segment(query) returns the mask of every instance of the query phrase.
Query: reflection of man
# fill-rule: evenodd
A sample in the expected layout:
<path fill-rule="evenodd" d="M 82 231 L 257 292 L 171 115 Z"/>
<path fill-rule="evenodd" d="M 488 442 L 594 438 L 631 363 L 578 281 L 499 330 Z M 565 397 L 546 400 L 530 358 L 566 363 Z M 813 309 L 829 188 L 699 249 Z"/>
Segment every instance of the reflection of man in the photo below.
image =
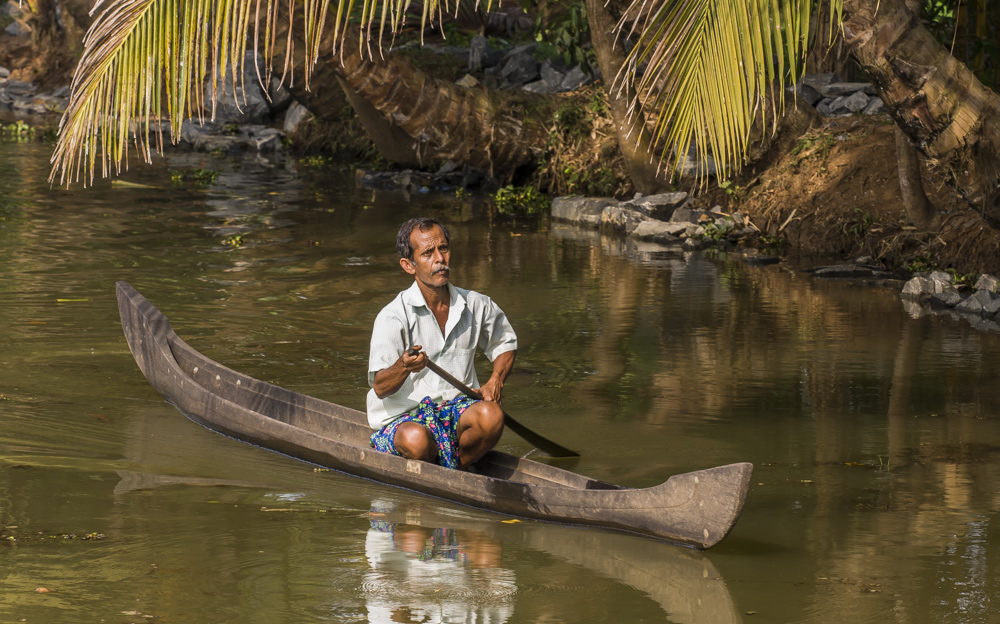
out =
<path fill-rule="evenodd" d="M 513 571 L 501 567 L 502 547 L 500 542 L 479 531 L 421 526 L 419 509 L 396 510 L 391 502 L 376 499 L 372 504 L 369 529 L 365 544 L 366 556 L 372 569 L 365 577 L 364 587 L 370 624 L 388 624 L 396 622 L 421 622 L 427 624 L 503 624 L 513 613 L 516 585 Z"/>
<path fill-rule="evenodd" d="M 396 240 L 402 269 L 415 278 L 414 284 L 382 309 L 375 321 L 370 350 L 367 408 L 369 423 L 376 431 L 372 436 L 372 447 L 385 452 L 465 470 L 496 444 L 504 428 L 500 403 L 504 383 L 514 363 L 517 339 L 503 312 L 485 295 L 450 285 L 450 249 L 448 230 L 435 220 L 420 218 L 407 221 L 400 229 Z M 425 367 L 429 358 L 470 387 L 479 387 L 473 360 L 477 347 L 494 363 L 491 378 L 479 390 L 485 400 L 479 401 L 461 395 L 459 391 Z"/>

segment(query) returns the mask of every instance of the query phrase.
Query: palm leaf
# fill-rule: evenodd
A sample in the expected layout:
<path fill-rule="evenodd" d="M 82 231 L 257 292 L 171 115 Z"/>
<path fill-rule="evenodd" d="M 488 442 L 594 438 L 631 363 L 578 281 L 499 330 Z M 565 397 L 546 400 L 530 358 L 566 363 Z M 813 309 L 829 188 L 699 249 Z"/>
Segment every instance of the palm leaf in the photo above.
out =
<path fill-rule="evenodd" d="M 751 127 L 765 95 L 776 97 L 779 110 L 783 105 L 784 84 L 799 77 L 806 48 L 813 0 L 635 0 L 625 15 L 639 14 L 645 17 L 630 26 L 623 22 L 618 27 L 638 39 L 617 79 L 619 93 L 633 93 L 634 123 L 649 123 L 663 168 L 673 175 L 684 162 L 692 147 L 699 155 L 712 154 L 719 180 L 736 173 L 746 157 Z M 695 176 L 702 179 L 708 174 L 707 159 L 701 158 Z M 843 0 L 833 0 L 835 9 L 830 15 L 838 15 Z"/>
<path fill-rule="evenodd" d="M 257 75 L 263 86 L 269 83 L 273 69 L 278 17 L 301 24 L 301 38 L 306 47 L 304 77 L 306 88 L 321 51 L 320 41 L 332 15 L 335 46 L 342 45 L 347 32 L 360 23 L 359 45 L 371 39 L 371 25 L 378 21 L 380 32 L 389 27 L 394 33 L 404 26 L 408 0 L 364 0 L 358 15 L 354 0 L 337 0 L 335 14 L 326 0 L 231 0 L 112 0 L 96 19 L 84 39 L 84 53 L 74 74 L 70 102 L 60 122 L 59 139 L 53 154 L 50 182 L 67 183 L 81 180 L 92 183 L 99 167 L 104 176 L 128 166 L 128 144 L 131 139 L 139 156 L 149 162 L 152 148 L 163 149 L 162 119 L 169 119 L 170 139 L 177 142 L 184 118 L 201 118 L 209 107 L 214 120 L 218 95 L 231 81 L 240 101 L 237 85 L 243 75 L 244 51 L 250 43 L 258 62 Z M 421 24 L 433 24 L 440 13 L 457 7 L 458 0 L 425 0 L 422 4 Z M 291 80 L 294 39 L 289 27 L 281 78 Z M 211 92 L 206 102 L 203 85 L 211 79 Z"/>

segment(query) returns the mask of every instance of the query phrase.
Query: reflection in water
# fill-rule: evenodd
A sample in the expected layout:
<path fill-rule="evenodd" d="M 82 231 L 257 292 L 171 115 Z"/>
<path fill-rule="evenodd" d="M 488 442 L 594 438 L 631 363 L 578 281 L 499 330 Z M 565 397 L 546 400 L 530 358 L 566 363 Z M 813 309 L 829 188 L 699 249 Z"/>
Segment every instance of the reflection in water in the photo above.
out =
<path fill-rule="evenodd" d="M 377 499 L 372 503 L 370 527 L 366 537 L 365 552 L 373 571 L 366 576 L 364 586 L 370 623 L 411 622 L 471 624 L 500 624 L 507 621 L 513 611 L 516 589 L 513 571 L 500 567 L 502 550 L 500 542 L 474 530 L 458 530 L 447 527 L 432 528 L 419 525 L 419 506 L 404 514 L 410 523 L 395 522 L 386 518 L 396 511 L 393 502 Z"/>
<path fill-rule="evenodd" d="M 372 567 L 366 552 L 373 499 L 394 503 L 401 533 L 378 549 L 416 569 L 420 546 L 446 528 L 425 560 L 462 581 L 508 570 L 518 591 L 480 604 L 514 608 L 507 621 L 725 621 L 784 622 L 868 621 L 895 622 L 989 621 L 1000 592 L 1000 541 L 995 530 L 1000 504 L 1000 336 L 945 317 L 909 318 L 895 292 L 803 276 L 791 262 L 765 268 L 741 268 L 738 259 L 666 250 L 555 224 L 490 220 L 468 202 L 428 194 L 405 202 L 396 194 L 358 190 L 336 172 L 312 174 L 191 154 L 188 166 L 220 170 L 218 184 L 199 188 L 172 186 L 164 164 L 129 171 L 130 179 L 153 188 L 48 189 L 47 145 L 0 144 L 0 533 L 0 598 L 0 621 L 119 621 L 127 610 L 187 622 L 357 622 L 369 618 L 369 578 L 407 580 L 390 566 Z M 505 408 L 539 431 L 583 452 L 575 471 L 632 486 L 651 486 L 677 473 L 740 460 L 756 464 L 747 506 L 732 535 L 705 556 L 645 540 L 533 523 L 505 524 L 490 514 L 464 515 L 447 505 L 312 468 L 202 431 L 165 406 L 134 367 L 119 326 L 112 283 L 125 278 L 151 297 L 192 345 L 231 368 L 348 406 L 363 407 L 370 323 L 386 300 L 407 286 L 392 248 L 397 223 L 422 213 L 451 224 L 455 281 L 491 295 L 505 310 L 525 343 L 505 393 Z M 519 455 L 531 451 L 522 440 L 506 435 L 500 448 Z M 94 532 L 108 536 L 97 542 L 50 537 Z M 239 233 L 244 245 L 223 245 L 222 237 Z"/>

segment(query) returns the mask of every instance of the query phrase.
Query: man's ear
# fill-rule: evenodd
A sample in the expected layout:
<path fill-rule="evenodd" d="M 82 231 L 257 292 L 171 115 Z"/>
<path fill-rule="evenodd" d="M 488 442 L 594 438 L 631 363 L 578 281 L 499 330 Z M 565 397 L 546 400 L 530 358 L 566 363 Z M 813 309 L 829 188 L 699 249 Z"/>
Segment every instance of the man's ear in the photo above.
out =
<path fill-rule="evenodd" d="M 416 271 L 414 265 L 410 259 L 406 258 L 400 258 L 400 265 L 405 272 L 409 274 L 414 275 Z"/>

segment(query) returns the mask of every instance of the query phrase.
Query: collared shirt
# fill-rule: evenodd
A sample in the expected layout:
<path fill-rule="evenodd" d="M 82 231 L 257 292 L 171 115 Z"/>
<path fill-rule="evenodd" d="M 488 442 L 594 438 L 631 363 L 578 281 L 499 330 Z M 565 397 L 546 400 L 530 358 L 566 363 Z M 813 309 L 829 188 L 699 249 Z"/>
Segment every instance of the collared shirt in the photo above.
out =
<path fill-rule="evenodd" d="M 503 311 L 487 296 L 448 284 L 450 299 L 449 315 L 443 333 L 415 281 L 410 288 L 399 293 L 376 317 L 372 336 L 369 362 L 368 383 L 372 386 L 377 372 L 393 365 L 407 348 L 413 345 L 421 345 L 429 359 L 473 389 L 481 387 L 473 364 L 477 347 L 492 361 L 501 354 L 518 349 L 516 336 Z M 429 397 L 438 402 L 459 396 L 460 392 L 429 369 L 409 374 L 397 392 L 380 400 L 372 388 L 367 394 L 367 411 L 370 427 L 378 429 L 417 406 L 423 398 Z"/>

